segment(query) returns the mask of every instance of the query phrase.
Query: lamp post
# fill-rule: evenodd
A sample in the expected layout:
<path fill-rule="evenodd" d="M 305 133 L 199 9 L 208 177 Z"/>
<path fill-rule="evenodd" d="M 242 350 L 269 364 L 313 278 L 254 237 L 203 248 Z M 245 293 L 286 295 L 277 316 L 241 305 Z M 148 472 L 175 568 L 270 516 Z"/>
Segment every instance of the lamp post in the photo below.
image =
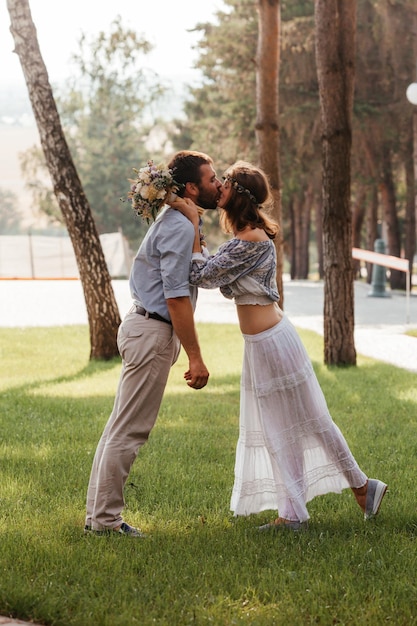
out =
<path fill-rule="evenodd" d="M 406 91 L 406 96 L 409 102 L 414 105 L 417 105 L 417 82 L 412 82 L 408 87 Z"/>
<path fill-rule="evenodd" d="M 415 222 L 417 225 L 417 82 L 413 82 L 408 87 L 406 91 L 406 96 L 408 101 L 415 106 L 413 108 L 413 158 L 414 180 L 414 198 Z M 410 262 L 410 281 L 411 281 L 413 262 L 413 254 L 412 252 Z M 413 238 L 414 244 L 413 248 L 415 249 L 416 234 L 415 233 Z M 406 287 L 411 289 L 411 284 Z"/>
<path fill-rule="evenodd" d="M 416 107 L 413 111 L 413 154 L 414 172 L 414 176 L 416 182 L 417 180 L 417 111 Z M 406 91 L 406 96 L 408 101 L 413 105 L 417 105 L 417 82 L 412 82 L 408 87 Z M 417 202 L 417 196 L 416 199 Z M 416 206 L 417 209 L 417 203 Z"/>

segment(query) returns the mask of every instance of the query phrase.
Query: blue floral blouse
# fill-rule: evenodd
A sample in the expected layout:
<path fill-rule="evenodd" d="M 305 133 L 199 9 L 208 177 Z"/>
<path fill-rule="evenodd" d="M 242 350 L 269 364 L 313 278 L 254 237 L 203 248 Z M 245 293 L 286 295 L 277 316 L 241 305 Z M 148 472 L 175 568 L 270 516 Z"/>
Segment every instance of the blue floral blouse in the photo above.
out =
<path fill-rule="evenodd" d="M 191 264 L 190 277 L 190 283 L 207 289 L 220 288 L 221 293 L 228 299 L 235 299 L 235 304 L 257 304 L 266 305 L 279 300 L 279 296 L 276 282 L 276 252 L 274 243 L 270 240 L 257 242 L 249 241 L 234 238 L 220 246 L 216 254 L 207 258 L 199 253 L 194 253 Z"/>

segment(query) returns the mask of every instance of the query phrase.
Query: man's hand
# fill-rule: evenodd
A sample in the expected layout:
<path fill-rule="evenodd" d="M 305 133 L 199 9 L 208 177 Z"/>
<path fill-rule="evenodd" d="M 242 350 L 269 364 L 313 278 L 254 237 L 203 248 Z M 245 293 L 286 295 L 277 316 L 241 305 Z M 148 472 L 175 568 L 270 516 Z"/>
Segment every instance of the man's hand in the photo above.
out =
<path fill-rule="evenodd" d="M 189 386 L 195 389 L 200 389 L 207 385 L 209 373 L 206 367 L 202 361 L 196 361 L 194 362 L 189 361 L 189 365 L 190 369 L 185 372 L 184 378 Z"/>
<path fill-rule="evenodd" d="M 189 361 L 189 369 L 185 372 L 184 377 L 190 387 L 194 389 L 200 389 L 207 385 L 209 373 L 202 359 L 200 348 L 194 323 L 193 312 L 189 297 L 180 297 L 176 298 L 167 299 L 167 304 L 174 329 L 181 343 L 187 354 Z"/>

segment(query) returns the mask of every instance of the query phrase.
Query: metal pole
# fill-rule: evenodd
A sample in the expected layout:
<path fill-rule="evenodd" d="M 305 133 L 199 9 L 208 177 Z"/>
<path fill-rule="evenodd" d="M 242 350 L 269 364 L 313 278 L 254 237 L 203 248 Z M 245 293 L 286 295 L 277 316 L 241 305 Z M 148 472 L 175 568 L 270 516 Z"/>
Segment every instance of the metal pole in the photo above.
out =
<path fill-rule="evenodd" d="M 28 235 L 29 250 L 29 254 L 31 273 L 31 278 L 34 279 L 35 277 L 34 265 L 33 250 L 32 237 L 31 228 L 29 228 Z"/>
<path fill-rule="evenodd" d="M 410 324 L 410 286 L 411 278 L 409 270 L 408 270 L 406 274 L 406 324 Z"/>
<path fill-rule="evenodd" d="M 413 114 L 413 159 L 414 179 L 415 201 L 414 209 L 415 211 L 415 219 L 416 237 L 417 235 L 417 107 L 414 105 Z M 409 283 L 411 287 L 413 264 L 413 255 L 411 255 L 410 270 L 410 274 L 408 277 L 407 286 Z"/>

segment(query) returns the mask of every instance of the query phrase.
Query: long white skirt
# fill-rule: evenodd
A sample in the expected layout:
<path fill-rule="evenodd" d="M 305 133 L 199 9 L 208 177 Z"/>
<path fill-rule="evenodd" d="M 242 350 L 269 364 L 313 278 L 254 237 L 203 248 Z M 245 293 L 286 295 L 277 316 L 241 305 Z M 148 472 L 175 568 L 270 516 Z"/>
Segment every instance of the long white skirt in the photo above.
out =
<path fill-rule="evenodd" d="M 245 343 L 241 385 L 239 437 L 236 451 L 235 478 L 230 507 L 235 515 L 247 515 L 273 509 L 286 519 L 304 521 L 310 518 L 305 504 L 316 496 L 331 492 L 340 493 L 343 488 L 360 487 L 366 483 L 367 476 L 362 472 L 349 449 L 346 440 L 330 416 L 326 402 L 306 351 L 295 329 L 285 315 L 275 327 L 256 335 L 243 335 Z"/>

